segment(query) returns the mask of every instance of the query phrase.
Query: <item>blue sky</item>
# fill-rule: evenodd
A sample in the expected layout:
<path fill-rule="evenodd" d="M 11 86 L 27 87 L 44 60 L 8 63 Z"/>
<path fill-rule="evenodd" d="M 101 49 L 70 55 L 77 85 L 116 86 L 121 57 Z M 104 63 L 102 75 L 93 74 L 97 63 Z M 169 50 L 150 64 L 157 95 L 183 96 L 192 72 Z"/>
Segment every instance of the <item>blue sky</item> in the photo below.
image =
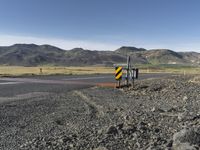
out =
<path fill-rule="evenodd" d="M 109 50 L 113 50 L 121 46 L 130 46 L 143 47 L 148 49 L 157 48 L 166 48 L 178 51 L 196 51 L 200 52 L 200 0 L 0 0 L 0 45 L 10 45 L 16 43 L 25 43 L 48 44 L 54 45 L 66 49 L 70 49 L 74 47 L 82 47 L 88 49 L 94 49 L 98 50 L 102 49 Z"/>

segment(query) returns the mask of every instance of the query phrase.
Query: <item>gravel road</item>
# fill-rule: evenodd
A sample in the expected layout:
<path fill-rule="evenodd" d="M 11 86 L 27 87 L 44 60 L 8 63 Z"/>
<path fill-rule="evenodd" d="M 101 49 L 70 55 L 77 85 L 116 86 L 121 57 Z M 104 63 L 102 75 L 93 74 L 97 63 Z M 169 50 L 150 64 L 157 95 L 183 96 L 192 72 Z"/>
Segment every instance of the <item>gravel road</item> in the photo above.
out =
<path fill-rule="evenodd" d="M 171 76 L 154 79 L 149 79 L 136 81 L 135 86 L 130 88 L 119 89 L 95 87 L 77 90 L 67 91 L 62 88 L 55 90 L 44 91 L 40 90 L 34 91 L 19 92 L 14 94 L 11 93 L 11 97 L 0 96 L 0 149 L 10 150 L 49 149 L 58 149 L 62 150 L 73 149 L 75 150 L 80 149 L 110 150 L 114 150 L 118 149 L 123 150 L 129 149 L 134 150 L 145 150 L 170 149 L 174 150 L 195 149 L 200 149 L 200 84 L 198 81 L 192 82 L 195 76 L 175 76 Z"/>

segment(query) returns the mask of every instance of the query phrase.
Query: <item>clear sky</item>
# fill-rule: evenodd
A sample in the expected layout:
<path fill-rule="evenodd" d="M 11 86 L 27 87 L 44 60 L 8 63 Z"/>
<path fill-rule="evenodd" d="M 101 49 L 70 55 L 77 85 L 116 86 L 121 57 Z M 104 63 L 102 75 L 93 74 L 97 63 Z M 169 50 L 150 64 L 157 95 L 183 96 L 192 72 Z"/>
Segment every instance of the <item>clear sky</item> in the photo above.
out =
<path fill-rule="evenodd" d="M 4 46 L 16 43 L 25 43 L 48 44 L 54 45 L 66 49 L 70 49 L 74 47 L 82 47 L 88 49 L 100 49 L 113 50 L 121 46 L 130 46 L 143 47 L 148 49 L 157 48 L 166 48 L 178 51 L 195 51 L 200 52 L 200 0 L 0 0 L 0 45 Z"/>

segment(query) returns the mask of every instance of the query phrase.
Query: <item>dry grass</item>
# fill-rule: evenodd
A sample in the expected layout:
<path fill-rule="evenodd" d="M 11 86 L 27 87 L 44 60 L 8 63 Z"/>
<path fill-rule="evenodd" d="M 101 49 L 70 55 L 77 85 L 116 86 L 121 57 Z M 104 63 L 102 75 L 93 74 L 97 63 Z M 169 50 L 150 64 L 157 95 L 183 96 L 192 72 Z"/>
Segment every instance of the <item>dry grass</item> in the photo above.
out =
<path fill-rule="evenodd" d="M 0 75 L 3 76 L 12 76 L 29 75 L 43 75 L 60 74 L 66 74 L 70 75 L 75 74 L 93 74 L 104 73 L 102 74 L 110 73 L 114 73 L 114 68 L 104 67 L 48 67 L 44 66 L 40 67 L 27 67 L 11 66 L 1 66 L 0 69 Z M 42 72 L 40 72 L 40 68 L 42 69 Z"/>
<path fill-rule="evenodd" d="M 62 74 L 74 75 L 77 74 L 110 74 L 108 73 L 114 74 L 115 70 L 115 68 L 113 67 L 73 67 L 59 67 L 49 66 L 31 67 L 12 66 L 0 66 L 0 76 L 12 76 L 31 75 L 43 75 Z M 143 73 L 169 73 L 188 74 L 200 74 L 200 68 L 196 68 L 182 69 L 183 68 L 176 69 L 172 68 L 158 69 L 140 69 L 139 67 L 140 71 L 138 72 Z M 42 73 L 40 72 L 40 68 L 42 68 Z"/>
<path fill-rule="evenodd" d="M 192 74 L 200 74 L 200 68 L 198 68 L 194 67 L 196 68 L 170 68 L 156 69 L 141 69 L 140 73 L 141 72 L 146 73 L 170 73 L 181 74 L 185 75 Z"/>

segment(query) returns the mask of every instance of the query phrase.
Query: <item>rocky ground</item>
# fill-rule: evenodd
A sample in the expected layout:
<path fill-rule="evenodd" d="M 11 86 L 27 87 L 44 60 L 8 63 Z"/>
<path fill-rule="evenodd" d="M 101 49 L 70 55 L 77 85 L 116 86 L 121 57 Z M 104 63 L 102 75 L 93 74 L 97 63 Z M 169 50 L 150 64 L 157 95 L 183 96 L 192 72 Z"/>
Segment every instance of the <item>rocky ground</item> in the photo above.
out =
<path fill-rule="evenodd" d="M 121 89 L 103 88 L 95 87 L 87 89 L 67 92 L 63 89 L 58 92 L 43 92 L 33 94 L 33 96 L 28 95 L 20 95 L 21 99 L 10 98 L 6 103 L 5 99 L 0 104 L 0 149 L 20 149 L 24 150 L 35 149 L 59 149 L 63 150 L 72 149 L 83 149 L 108 150 L 113 149 L 150 150 L 154 150 L 170 149 L 168 150 L 200 149 L 200 83 L 197 77 L 191 76 L 172 76 L 170 77 L 144 80 L 140 80 L 136 82 L 134 87 Z"/>

